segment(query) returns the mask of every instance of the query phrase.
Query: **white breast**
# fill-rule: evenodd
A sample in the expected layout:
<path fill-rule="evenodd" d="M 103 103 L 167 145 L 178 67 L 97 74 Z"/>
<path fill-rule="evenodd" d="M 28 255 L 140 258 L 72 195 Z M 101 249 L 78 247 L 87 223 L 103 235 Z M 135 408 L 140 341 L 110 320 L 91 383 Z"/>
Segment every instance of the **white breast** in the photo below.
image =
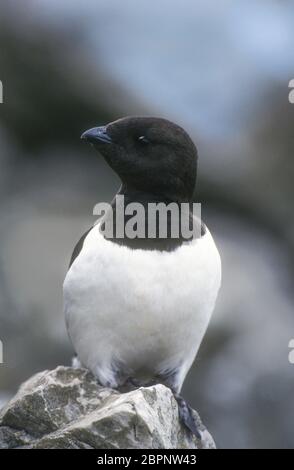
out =
<path fill-rule="evenodd" d="M 102 383 L 116 387 L 117 381 L 114 366 L 134 374 L 140 370 L 150 371 L 152 375 L 180 369 L 179 384 L 180 387 L 199 347 L 213 310 L 221 280 L 221 266 L 219 254 L 209 231 L 200 239 L 195 239 L 192 243 L 184 244 L 172 252 L 163 252 L 131 249 L 105 240 L 100 233 L 98 224 L 87 235 L 81 252 L 72 265 L 66 276 L 64 284 L 64 306 L 68 330 L 74 347 L 82 363 L 93 371 Z"/>

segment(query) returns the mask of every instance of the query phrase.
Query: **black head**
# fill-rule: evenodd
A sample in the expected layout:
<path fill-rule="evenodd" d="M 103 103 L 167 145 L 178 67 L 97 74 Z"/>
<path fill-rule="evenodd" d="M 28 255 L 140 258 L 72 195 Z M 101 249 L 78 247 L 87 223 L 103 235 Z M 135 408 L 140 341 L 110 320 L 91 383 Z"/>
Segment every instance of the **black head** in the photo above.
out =
<path fill-rule="evenodd" d="M 164 197 L 175 201 L 190 201 L 193 196 L 196 181 L 197 165 L 197 151 L 194 144 L 186 132 L 179 126 L 165 119 L 148 117 L 126 117 L 113 122 L 105 126 L 93 128 L 83 133 L 81 138 L 93 144 L 120 178 L 124 186 L 132 190 L 142 191 L 156 195 L 160 198 Z"/>

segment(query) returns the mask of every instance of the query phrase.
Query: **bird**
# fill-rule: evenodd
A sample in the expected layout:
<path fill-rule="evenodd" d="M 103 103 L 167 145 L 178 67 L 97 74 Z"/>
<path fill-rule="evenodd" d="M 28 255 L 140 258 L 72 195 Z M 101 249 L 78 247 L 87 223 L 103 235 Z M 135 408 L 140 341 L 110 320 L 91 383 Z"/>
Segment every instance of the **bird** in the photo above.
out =
<path fill-rule="evenodd" d="M 63 285 L 64 311 L 68 333 L 77 357 L 78 363 L 92 372 L 102 386 L 119 390 L 128 384 L 138 387 L 161 382 L 171 389 L 178 404 L 180 419 L 193 435 L 200 439 L 201 432 L 192 408 L 181 395 L 182 386 L 196 356 L 213 312 L 221 283 L 221 257 L 207 225 L 197 219 L 198 227 L 197 236 L 187 239 L 181 236 L 172 237 L 169 230 L 167 237 L 161 237 L 156 228 L 155 236 L 151 237 L 106 236 L 102 229 L 105 221 L 117 211 L 115 201 L 118 196 L 123 197 L 124 207 L 135 202 L 146 208 L 152 203 L 174 204 L 178 207 L 185 203 L 191 205 L 194 200 L 197 175 L 198 151 L 193 141 L 183 128 L 166 119 L 157 117 L 127 116 L 102 126 L 91 128 L 82 134 L 81 139 L 94 147 L 120 179 L 121 185 L 115 197 L 109 206 L 113 214 L 108 213 L 97 221 L 81 238 L 74 249 Z M 130 221 L 130 215 L 124 215 L 123 223 Z M 144 224 L 148 228 L 148 217 L 145 213 Z M 188 218 L 196 219 L 190 210 Z M 167 218 L 169 229 L 171 220 Z"/>

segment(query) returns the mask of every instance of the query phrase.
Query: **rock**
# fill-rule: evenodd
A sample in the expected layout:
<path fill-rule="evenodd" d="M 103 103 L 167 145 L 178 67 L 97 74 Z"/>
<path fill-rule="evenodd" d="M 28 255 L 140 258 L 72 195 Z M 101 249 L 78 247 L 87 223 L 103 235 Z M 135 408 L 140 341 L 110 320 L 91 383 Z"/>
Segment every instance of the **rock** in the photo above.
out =
<path fill-rule="evenodd" d="M 101 387 L 91 373 L 85 369 L 58 366 L 55 370 L 38 373 L 22 385 L 18 392 L 0 412 L 0 448 L 64 448 L 127 449 L 142 448 L 146 449 L 191 448 L 215 448 L 214 442 L 195 411 L 202 433 L 202 440 L 197 440 L 179 422 L 177 404 L 170 390 L 161 384 L 124 393 Z"/>

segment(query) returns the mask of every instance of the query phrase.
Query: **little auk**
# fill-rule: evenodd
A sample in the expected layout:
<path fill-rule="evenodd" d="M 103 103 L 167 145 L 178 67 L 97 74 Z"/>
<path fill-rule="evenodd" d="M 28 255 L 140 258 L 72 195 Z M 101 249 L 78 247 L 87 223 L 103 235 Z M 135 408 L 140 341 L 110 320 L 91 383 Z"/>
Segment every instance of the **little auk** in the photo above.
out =
<path fill-rule="evenodd" d="M 180 420 L 199 438 L 201 433 L 192 409 L 180 394 L 184 380 L 194 360 L 208 325 L 215 304 L 221 281 L 221 263 L 219 253 L 207 226 L 202 223 L 197 237 L 187 240 L 180 235 L 176 238 L 169 233 L 166 238 L 160 237 L 157 230 L 154 237 L 137 238 L 106 236 L 101 229 L 106 219 L 102 218 L 87 231 L 75 247 L 64 283 L 64 310 L 68 332 L 80 364 L 91 370 L 102 386 L 118 389 L 130 385 L 134 387 L 158 383 L 164 384 L 171 389 L 178 403 Z M 145 208 L 150 203 L 192 203 L 194 195 L 197 172 L 197 149 L 188 134 L 179 126 L 165 119 L 146 117 L 126 117 L 112 122 L 105 126 L 93 128 L 83 133 L 81 138 L 92 144 L 119 177 L 122 183 L 117 195 L 124 196 L 125 204 L 139 201 Z M 125 215 L 124 224 L 130 218 Z M 114 200 L 111 206 L 115 212 Z"/>

